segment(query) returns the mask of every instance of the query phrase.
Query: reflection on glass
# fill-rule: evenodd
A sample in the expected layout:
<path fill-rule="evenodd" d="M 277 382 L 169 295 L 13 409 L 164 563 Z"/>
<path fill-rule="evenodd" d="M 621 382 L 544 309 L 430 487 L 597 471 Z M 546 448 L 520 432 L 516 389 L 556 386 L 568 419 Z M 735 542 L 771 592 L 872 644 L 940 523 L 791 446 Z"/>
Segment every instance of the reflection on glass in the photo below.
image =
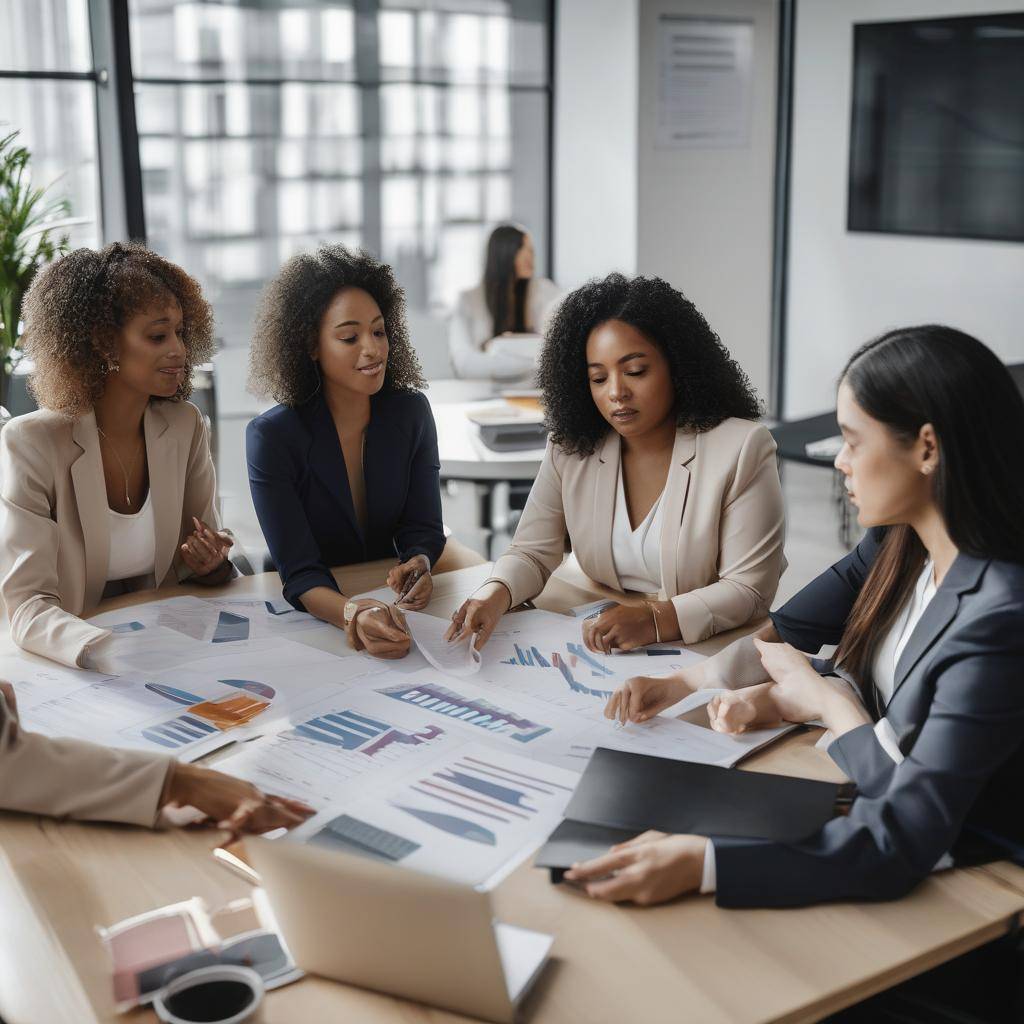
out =
<path fill-rule="evenodd" d="M 0 5 L 0 70 L 86 72 L 92 70 L 88 13 L 88 0 L 1 0 Z"/>
<path fill-rule="evenodd" d="M 215 306 L 223 340 L 228 344 L 245 344 L 261 285 L 276 273 L 283 258 L 325 239 L 357 244 L 361 241 L 362 199 L 358 98 L 355 85 L 289 82 L 283 85 L 234 83 L 166 85 L 136 82 L 137 112 L 148 240 L 152 246 L 199 276 Z"/>
<path fill-rule="evenodd" d="M 394 266 L 413 307 L 439 307 L 479 279 L 483 242 L 495 221 L 515 215 L 541 228 L 546 218 L 546 21 L 539 4 L 508 0 L 380 0 L 376 12 L 367 4 L 356 18 L 354 3 L 320 0 L 129 0 L 147 228 L 152 245 L 200 274 L 214 301 L 227 344 L 245 344 L 259 287 L 293 253 L 327 240 L 369 245 Z M 540 52 L 523 57 L 516 54 L 524 38 Z M 518 68 L 531 68 L 520 81 Z"/>
<path fill-rule="evenodd" d="M 334 0 L 306 0 L 301 4 L 267 1 L 258 4 L 241 0 L 222 0 L 216 3 L 193 0 L 129 0 L 134 75 L 138 78 L 208 79 L 308 79 L 349 80 L 355 77 L 355 22 L 351 4 Z"/>
<path fill-rule="evenodd" d="M 33 184 L 38 187 L 52 186 L 48 196 L 54 199 L 67 198 L 70 203 L 70 216 L 75 222 L 67 230 L 72 247 L 97 245 L 99 235 L 98 213 L 99 209 L 95 122 L 95 95 L 91 81 L 67 81 L 0 79 L 0 110 L 5 124 L 0 129 L 5 134 L 14 129 L 20 129 L 19 142 L 33 154 L 30 166 Z"/>

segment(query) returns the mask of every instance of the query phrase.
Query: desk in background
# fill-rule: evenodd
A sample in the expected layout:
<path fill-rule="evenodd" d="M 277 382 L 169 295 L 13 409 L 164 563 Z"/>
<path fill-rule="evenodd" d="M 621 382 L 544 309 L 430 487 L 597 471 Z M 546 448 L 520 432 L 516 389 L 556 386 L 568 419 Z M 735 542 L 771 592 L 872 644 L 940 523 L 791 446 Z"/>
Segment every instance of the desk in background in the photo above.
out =
<path fill-rule="evenodd" d="M 826 905 L 796 910 L 719 911 L 710 897 L 694 897 L 656 908 L 612 907 L 548 882 L 546 873 L 524 865 L 499 887 L 494 900 L 503 920 L 556 935 L 552 960 L 524 1007 L 529 1024 L 676 1023 L 684 1019 L 709 1024 L 813 1021 L 1007 933 L 1024 911 L 1024 870 L 1003 863 L 930 876 L 913 894 L 896 903 Z M 109 967 L 93 928 L 178 900 L 200 895 L 214 908 L 246 895 L 249 887 L 212 861 L 213 835 L 207 831 L 152 832 L 120 826 L 83 824 L 0 813 L 0 1012 L 10 1024 L 152 1024 L 155 1015 L 142 1009 L 118 1018 L 113 1012 Z M 312 977 L 267 995 L 266 1024 L 349 1021 L 361 1024 L 454 1024 L 467 1018 Z M 836 780 L 842 777 L 827 755 L 814 747 L 817 729 L 788 737 L 747 761 L 744 768 Z M 559 611 L 608 593 L 568 565 L 554 575 L 536 604 Z M 447 617 L 480 582 L 491 566 L 480 564 L 437 575 L 430 612 Z M 277 574 L 260 574 L 221 588 L 173 588 L 174 593 L 280 596 Z M 392 562 L 379 562 L 335 571 L 343 591 L 354 594 L 380 585 Z M 104 610 L 168 596 L 168 590 L 130 595 L 105 603 Z M 712 653 L 736 637 L 738 630 L 695 646 L 702 653 Z"/>

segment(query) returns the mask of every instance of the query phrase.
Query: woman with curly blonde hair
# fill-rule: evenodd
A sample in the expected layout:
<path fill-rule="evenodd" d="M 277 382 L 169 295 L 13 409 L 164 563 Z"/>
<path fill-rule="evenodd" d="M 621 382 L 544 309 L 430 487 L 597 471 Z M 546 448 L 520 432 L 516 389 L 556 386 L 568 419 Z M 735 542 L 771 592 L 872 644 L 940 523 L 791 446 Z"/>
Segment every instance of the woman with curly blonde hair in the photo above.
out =
<path fill-rule="evenodd" d="M 247 428 L 248 473 L 254 504 L 272 558 L 282 578 L 285 596 L 294 606 L 348 631 L 350 644 L 377 657 L 396 658 L 406 655 L 411 642 L 399 608 L 422 609 L 431 595 L 430 571 L 445 546 L 441 515 L 437 437 L 418 362 L 408 336 L 403 293 L 390 268 L 364 252 L 333 245 L 291 258 L 267 289 L 257 318 L 251 352 L 250 390 L 271 395 L 281 404 L 253 420 Z M 330 567 L 398 555 L 400 562 L 387 577 L 398 602 L 349 601 L 341 594 Z"/>
<path fill-rule="evenodd" d="M 29 290 L 24 306 L 26 354 L 36 365 L 29 384 L 41 410 L 12 420 L 0 434 L 0 588 L 14 641 L 23 648 L 71 666 L 107 668 L 113 654 L 111 632 L 82 621 L 105 596 L 158 585 L 176 578 L 211 585 L 224 582 L 235 573 L 227 557 L 232 539 L 218 529 L 215 476 L 204 419 L 188 399 L 194 366 L 207 360 L 212 352 L 212 313 L 196 281 L 178 267 L 138 244 L 114 243 L 99 251 L 79 248 L 42 270 Z"/>

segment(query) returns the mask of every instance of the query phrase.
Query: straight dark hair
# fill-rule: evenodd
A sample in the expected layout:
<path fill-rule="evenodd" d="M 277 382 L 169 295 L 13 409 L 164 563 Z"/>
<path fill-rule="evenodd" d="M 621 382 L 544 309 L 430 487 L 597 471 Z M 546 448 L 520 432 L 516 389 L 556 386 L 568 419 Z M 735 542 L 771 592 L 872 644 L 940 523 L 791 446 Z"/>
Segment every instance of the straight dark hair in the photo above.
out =
<path fill-rule="evenodd" d="M 515 259 L 526 236 L 525 230 L 513 224 L 502 224 L 493 230 L 488 240 L 483 283 L 485 300 L 493 322 L 492 332 L 495 336 L 514 329 L 515 309 Z"/>
<path fill-rule="evenodd" d="M 1006 367 L 986 345 L 966 333 L 941 325 L 926 325 L 893 330 L 860 348 L 850 359 L 841 377 L 863 411 L 886 426 L 901 443 L 913 444 L 924 424 L 931 424 L 938 440 L 939 462 L 933 478 L 934 498 L 956 549 L 974 557 L 1024 563 L 1024 532 L 1021 528 L 1021 511 L 1024 507 L 1024 459 L 1020 456 L 1024 435 L 1024 398 Z M 852 609 L 835 660 L 864 688 L 877 645 L 906 603 L 926 560 L 926 550 L 910 525 L 888 526 L 878 553 Z"/>

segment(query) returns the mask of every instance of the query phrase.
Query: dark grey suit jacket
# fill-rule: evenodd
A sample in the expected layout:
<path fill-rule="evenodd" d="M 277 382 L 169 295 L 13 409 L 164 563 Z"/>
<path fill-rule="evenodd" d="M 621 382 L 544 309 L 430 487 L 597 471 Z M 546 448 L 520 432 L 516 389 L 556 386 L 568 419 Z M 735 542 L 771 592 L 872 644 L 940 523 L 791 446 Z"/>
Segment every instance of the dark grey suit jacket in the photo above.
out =
<path fill-rule="evenodd" d="M 906 760 L 897 766 L 880 745 L 870 724 L 855 728 L 831 744 L 829 754 L 856 784 L 859 794 L 848 817 L 837 817 L 809 839 L 793 844 L 715 837 L 718 905 L 730 907 L 782 907 L 832 900 L 882 900 L 903 896 L 927 875 L 945 852 L 976 860 L 979 848 L 994 852 L 1024 844 L 1024 566 L 959 554 L 911 636 L 896 668 L 894 693 L 885 711 Z M 783 639 L 808 653 L 836 642 L 879 546 L 882 531 L 872 531 L 851 554 L 820 576 L 771 617 Z"/>

